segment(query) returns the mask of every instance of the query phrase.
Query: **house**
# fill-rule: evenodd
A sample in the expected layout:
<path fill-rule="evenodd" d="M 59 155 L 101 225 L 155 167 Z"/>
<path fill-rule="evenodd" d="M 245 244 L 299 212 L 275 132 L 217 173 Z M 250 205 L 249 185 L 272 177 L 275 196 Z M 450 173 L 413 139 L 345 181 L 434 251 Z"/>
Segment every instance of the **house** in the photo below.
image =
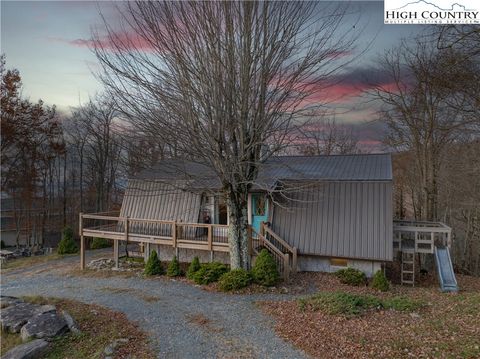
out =
<path fill-rule="evenodd" d="M 249 225 L 248 246 L 253 260 L 262 247 L 270 251 L 285 279 L 294 271 L 323 271 L 330 272 L 347 267 L 357 268 L 370 276 L 382 267 L 383 263 L 399 258 L 401 266 L 401 284 L 415 285 L 416 255 L 434 255 L 442 291 L 458 290 L 449 253 L 451 242 L 451 228 L 439 222 L 392 220 L 392 167 L 390 154 L 359 154 L 326 156 L 289 156 L 273 157 L 261 165 L 257 178 L 248 195 L 247 213 Z M 217 260 L 229 263 L 229 247 L 228 238 L 229 208 L 222 192 L 221 184 L 214 171 L 205 165 L 189 161 L 171 159 L 165 160 L 129 179 L 120 213 L 80 214 L 81 268 L 85 268 L 85 237 L 102 237 L 114 240 L 114 258 L 118 266 L 119 243 L 139 243 L 145 258 L 154 248 L 162 260 L 170 260 L 174 254 L 182 261 L 188 262 L 197 255 L 202 262 Z"/>
<path fill-rule="evenodd" d="M 348 266 L 360 269 L 370 275 L 380 268 L 383 262 L 391 261 L 393 256 L 392 181 L 391 158 L 389 154 L 364 154 L 358 155 L 316 156 L 284 156 L 271 158 L 262 167 L 248 197 L 248 219 L 254 233 L 268 232 L 284 241 L 291 248 L 296 250 L 296 268 L 302 271 L 331 271 Z M 227 243 L 228 208 L 221 192 L 221 184 L 214 172 L 204 165 L 187 161 L 166 160 L 130 179 L 126 189 L 120 213 L 120 218 L 130 218 L 129 232 L 146 233 L 154 227 L 154 223 L 138 222 L 134 223 L 133 219 L 173 221 L 181 226 L 181 235 L 193 242 L 206 233 L 205 229 L 190 227 L 186 224 L 204 223 L 218 225 L 212 229 L 214 241 Z M 174 248 L 170 245 L 156 244 L 160 257 L 167 260 L 177 253 L 181 260 L 189 261 L 194 255 L 200 255 L 204 261 L 212 259 L 228 262 L 228 251 L 205 251 L 187 248 Z M 163 233 L 157 228 L 156 234 L 161 237 L 168 237 L 169 227 L 164 226 Z M 151 242 L 147 252 L 155 245 Z"/>

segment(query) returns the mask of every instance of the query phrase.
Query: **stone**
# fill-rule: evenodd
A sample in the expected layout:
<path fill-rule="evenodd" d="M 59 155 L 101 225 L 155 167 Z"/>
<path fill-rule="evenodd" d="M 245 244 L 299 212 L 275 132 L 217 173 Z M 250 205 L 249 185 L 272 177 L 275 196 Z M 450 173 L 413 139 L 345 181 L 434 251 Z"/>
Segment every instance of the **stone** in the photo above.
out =
<path fill-rule="evenodd" d="M 1 313 L 1 326 L 2 330 L 11 332 L 12 333 L 18 333 L 24 324 L 31 318 L 38 315 L 37 309 L 38 311 L 39 306 L 29 303 L 21 302 L 3 309 Z"/>
<path fill-rule="evenodd" d="M 114 267 L 116 262 L 112 259 L 108 258 L 101 258 L 99 259 L 93 260 L 88 263 L 87 266 L 88 269 L 99 270 L 110 269 Z"/>
<path fill-rule="evenodd" d="M 414 313 L 410 313 L 410 316 L 414 319 L 420 319 L 421 317 L 418 313 L 412 312 Z"/>
<path fill-rule="evenodd" d="M 1 359 L 35 359 L 40 357 L 47 352 L 48 348 L 48 342 L 42 339 L 38 339 L 27 343 L 17 346 L 13 348 L 2 356 Z"/>
<path fill-rule="evenodd" d="M 42 314 L 51 312 L 55 312 L 56 311 L 56 307 L 53 305 L 41 305 L 36 309 L 36 313 L 38 314 Z"/>
<path fill-rule="evenodd" d="M 69 330 L 66 322 L 64 318 L 55 312 L 48 312 L 36 316 L 29 319 L 27 323 L 22 327 L 20 332 L 22 340 L 26 341 L 32 338 L 52 338 L 59 335 L 63 334 Z"/>
<path fill-rule="evenodd" d="M 8 296 L 0 296 L 0 308 L 2 309 L 10 306 L 14 304 L 17 304 L 23 302 L 22 300 L 16 297 Z"/>
<path fill-rule="evenodd" d="M 112 356 L 114 353 L 114 347 L 112 345 L 108 345 L 104 350 L 104 354 L 107 356 Z"/>
<path fill-rule="evenodd" d="M 67 311 L 63 310 L 62 313 L 64 319 L 67 324 L 68 327 L 71 332 L 77 334 L 81 333 L 80 329 L 79 329 L 77 324 L 73 318 Z"/>

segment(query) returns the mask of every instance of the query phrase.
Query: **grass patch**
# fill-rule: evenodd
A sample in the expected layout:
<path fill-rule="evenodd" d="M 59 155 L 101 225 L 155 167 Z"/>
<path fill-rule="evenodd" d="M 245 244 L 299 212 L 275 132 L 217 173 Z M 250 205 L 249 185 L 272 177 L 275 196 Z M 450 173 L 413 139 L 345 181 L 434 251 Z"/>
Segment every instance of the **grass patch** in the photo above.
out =
<path fill-rule="evenodd" d="M 127 320 L 126 316 L 122 313 L 116 312 L 103 307 L 64 299 L 36 297 L 24 297 L 24 300 L 39 304 L 55 304 L 58 310 L 65 310 L 69 312 L 76 321 L 81 331 L 80 335 L 71 333 L 53 340 L 51 349 L 44 358 L 51 359 L 76 358 L 99 358 L 105 347 L 117 339 L 128 339 L 128 343 L 120 344 L 115 351 L 115 357 L 124 358 L 124 357 L 139 358 L 153 358 L 154 356 L 148 347 L 147 335 L 134 324 Z"/>
<path fill-rule="evenodd" d="M 383 307 L 386 309 L 392 309 L 398 311 L 402 311 L 411 312 L 415 311 L 419 309 L 425 305 L 423 301 L 409 298 L 404 296 L 397 296 L 383 300 Z"/>
<path fill-rule="evenodd" d="M 22 257 L 15 259 L 11 259 L 2 264 L 1 269 L 2 272 L 6 272 L 15 269 L 30 267 L 36 265 L 46 263 L 53 260 L 60 259 L 67 256 L 74 256 L 76 255 L 60 255 L 56 253 L 51 253 L 53 254 L 34 256 L 26 257 Z"/>
<path fill-rule="evenodd" d="M 1 333 L 1 341 L 0 339 L 1 345 L 1 351 L 2 355 L 14 347 L 18 345 L 22 344 L 22 340 L 20 334 L 13 334 L 2 330 Z"/>
<path fill-rule="evenodd" d="M 418 300 L 413 300 L 406 297 L 395 297 L 383 300 L 371 295 L 364 295 L 341 292 L 321 292 L 306 298 L 302 298 L 298 300 L 298 306 L 303 311 L 309 310 L 316 311 L 320 310 L 332 315 L 341 314 L 348 316 L 353 316 L 361 314 L 367 310 L 376 309 L 391 309 L 399 311 L 413 311 L 418 309 L 424 304 Z"/>
<path fill-rule="evenodd" d="M 126 262 L 142 264 L 145 264 L 144 258 L 142 257 L 122 257 Z"/>

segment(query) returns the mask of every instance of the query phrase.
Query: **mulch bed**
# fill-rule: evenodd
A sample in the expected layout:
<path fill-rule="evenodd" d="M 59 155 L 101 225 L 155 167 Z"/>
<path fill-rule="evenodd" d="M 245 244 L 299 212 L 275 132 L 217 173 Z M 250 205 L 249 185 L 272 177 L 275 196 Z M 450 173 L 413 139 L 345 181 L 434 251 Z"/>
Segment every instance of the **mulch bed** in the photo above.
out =
<path fill-rule="evenodd" d="M 380 298 L 385 298 L 399 295 L 423 301 L 426 305 L 416 313 L 399 312 L 392 310 L 374 310 L 352 318 L 339 315 L 331 315 L 318 311 L 301 311 L 296 301 L 280 302 L 260 302 L 262 309 L 274 318 L 276 332 L 285 339 L 315 358 L 381 358 L 404 357 L 449 357 L 476 358 L 480 357 L 480 278 L 457 275 L 461 293 L 440 293 L 437 283 L 426 287 L 404 287 L 395 285 L 388 293 L 380 293 L 368 287 L 354 287 L 342 284 L 332 274 L 318 273 L 304 274 L 319 291 L 341 291 L 350 293 L 374 295 Z"/>

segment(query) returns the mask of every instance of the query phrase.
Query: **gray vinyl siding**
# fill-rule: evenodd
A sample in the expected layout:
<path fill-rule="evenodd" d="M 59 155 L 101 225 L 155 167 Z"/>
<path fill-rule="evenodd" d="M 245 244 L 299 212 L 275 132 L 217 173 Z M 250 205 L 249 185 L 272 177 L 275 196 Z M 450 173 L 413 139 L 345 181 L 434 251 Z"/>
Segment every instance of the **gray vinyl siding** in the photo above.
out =
<path fill-rule="evenodd" d="M 319 255 L 326 256 L 391 261 L 393 256 L 392 239 L 393 233 L 392 222 L 392 183 L 388 181 L 331 181 L 291 194 L 289 205 L 275 205 L 272 221 L 273 230 L 289 243 L 297 248 L 300 254 Z"/>
<path fill-rule="evenodd" d="M 127 216 L 131 218 L 147 219 L 170 220 L 174 220 L 186 223 L 197 223 L 200 215 L 201 198 L 202 194 L 183 190 L 181 181 L 177 182 L 166 183 L 158 181 L 146 180 L 140 180 L 130 179 L 128 183 L 123 200 L 120 215 L 123 217 Z"/>

